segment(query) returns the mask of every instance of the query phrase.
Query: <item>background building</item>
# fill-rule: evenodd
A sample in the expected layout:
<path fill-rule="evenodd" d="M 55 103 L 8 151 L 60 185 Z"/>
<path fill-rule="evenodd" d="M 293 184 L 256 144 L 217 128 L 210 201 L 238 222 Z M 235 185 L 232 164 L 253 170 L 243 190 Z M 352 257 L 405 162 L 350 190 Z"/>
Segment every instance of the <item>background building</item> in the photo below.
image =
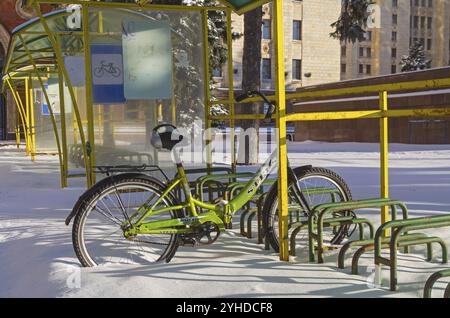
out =
<path fill-rule="evenodd" d="M 21 7 L 21 0 L 1 0 L 0 3 L 0 75 L 5 61 L 5 57 L 9 43 L 11 31 L 17 26 L 32 17 L 32 13 L 24 11 Z M 0 140 L 8 138 L 14 138 L 15 134 L 15 128 L 17 121 L 17 111 L 9 91 L 7 92 L 6 98 L 0 95 Z"/>
<path fill-rule="evenodd" d="M 340 42 L 330 38 L 329 34 L 333 31 L 330 25 L 338 19 L 341 9 L 340 0 L 286 0 L 284 4 L 285 55 L 286 85 L 288 89 L 294 90 L 299 87 L 337 81 L 340 81 Z M 262 90 L 273 90 L 274 86 L 273 81 L 274 68 L 273 51 L 272 16 L 271 4 L 263 5 L 262 55 L 261 68 Z M 242 70 L 243 37 L 233 42 L 234 88 L 241 88 Z M 233 15 L 233 32 L 243 32 L 243 16 Z M 226 72 L 216 72 L 216 79 L 220 86 L 227 87 L 228 83 Z"/>
<path fill-rule="evenodd" d="M 380 28 L 369 29 L 366 35 L 366 41 L 354 43 L 342 43 L 341 79 L 350 79 L 399 73 L 401 69 L 400 64 L 402 56 L 408 55 L 409 47 L 416 41 L 420 41 L 424 47 L 427 59 L 431 59 L 431 68 L 447 66 L 450 62 L 449 50 L 450 44 L 450 0 L 376 0 L 375 3 L 379 5 L 380 11 L 376 18 L 375 24 L 379 23 Z"/>

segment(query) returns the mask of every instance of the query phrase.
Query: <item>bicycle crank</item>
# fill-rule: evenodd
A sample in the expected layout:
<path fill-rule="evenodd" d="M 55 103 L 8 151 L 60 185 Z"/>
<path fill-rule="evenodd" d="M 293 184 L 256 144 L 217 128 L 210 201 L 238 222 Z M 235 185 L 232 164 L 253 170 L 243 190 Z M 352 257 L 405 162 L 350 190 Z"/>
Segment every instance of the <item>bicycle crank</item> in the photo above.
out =
<path fill-rule="evenodd" d="M 199 231 L 196 236 L 196 240 L 198 244 L 204 245 L 208 245 L 214 243 L 218 238 L 220 234 L 220 230 L 216 223 L 211 222 L 207 222 L 205 223 L 200 225 L 199 227 Z"/>

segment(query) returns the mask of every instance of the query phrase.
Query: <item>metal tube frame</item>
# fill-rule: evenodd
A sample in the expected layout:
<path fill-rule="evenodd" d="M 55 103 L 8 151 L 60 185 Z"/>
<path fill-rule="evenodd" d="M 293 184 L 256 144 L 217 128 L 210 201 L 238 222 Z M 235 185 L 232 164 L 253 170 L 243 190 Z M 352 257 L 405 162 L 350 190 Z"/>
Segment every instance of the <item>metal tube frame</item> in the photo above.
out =
<path fill-rule="evenodd" d="M 283 0 L 273 0 L 274 18 L 275 82 L 276 94 L 268 98 L 276 102 L 278 110 L 274 116 L 278 127 L 279 167 L 280 232 L 281 243 L 280 256 L 281 260 L 288 260 L 287 213 L 286 136 L 286 121 L 297 121 L 333 120 L 367 118 L 380 119 L 380 157 L 381 175 L 380 180 L 382 197 L 388 197 L 388 166 L 387 155 L 388 151 L 387 128 L 389 117 L 437 117 L 450 116 L 450 108 L 432 108 L 392 110 L 387 110 L 387 92 L 444 87 L 450 87 L 450 78 L 389 84 L 385 84 L 347 88 L 286 94 L 284 86 L 283 18 L 282 10 Z M 209 111 L 209 106 L 215 104 L 230 104 L 230 116 L 211 116 L 207 112 L 207 125 L 213 120 L 217 119 L 230 121 L 230 127 L 234 127 L 235 120 L 244 119 L 263 119 L 263 115 L 238 115 L 234 114 L 233 85 L 233 76 L 231 32 L 231 7 L 205 7 L 140 4 L 93 2 L 88 2 L 77 0 L 37 0 L 32 3 L 37 12 L 42 24 L 49 39 L 55 47 L 55 54 L 58 61 L 58 67 L 62 67 L 74 105 L 75 112 L 86 161 L 88 158 L 86 152 L 86 144 L 81 120 L 70 80 L 62 61 L 62 55 L 54 43 L 54 39 L 39 8 L 39 4 L 43 3 L 64 4 L 79 4 L 86 12 L 87 7 L 108 8 L 127 8 L 155 10 L 196 11 L 206 12 L 212 10 L 217 11 L 226 10 L 227 14 L 228 38 L 227 42 L 229 49 L 228 56 L 229 96 L 228 100 L 211 101 L 208 97 L 205 110 Z M 352 94 L 369 94 L 376 93 L 380 94 L 380 110 L 345 111 L 341 112 L 301 113 L 286 114 L 285 104 L 287 99 L 295 99 L 311 97 L 327 97 Z M 92 115 L 89 114 L 92 110 L 92 99 L 88 100 L 88 114 L 89 141 L 93 141 Z M 91 170 L 94 160 L 90 160 L 86 165 L 89 187 L 93 179 L 91 175 Z M 232 138 L 232 166 L 235 167 L 234 138 Z M 205 86 L 209 97 L 209 79 L 207 75 Z M 251 98 L 243 102 L 261 101 L 259 98 Z M 258 6 L 268 1 L 258 1 L 251 5 Z M 85 28 L 82 33 L 85 40 L 89 37 Z M 385 221 L 386 214 L 384 210 L 381 217 Z M 244 8 L 236 13 L 243 13 Z M 207 67 L 204 72 L 209 72 Z M 89 56 L 85 61 L 89 62 Z M 89 43 L 85 42 L 85 47 Z M 87 64 L 85 69 L 89 69 Z M 207 53 L 204 58 L 207 59 Z"/>
<path fill-rule="evenodd" d="M 55 134 L 55 138 L 58 152 L 58 156 L 60 167 L 61 186 L 64 187 L 64 179 L 63 175 L 64 171 L 62 155 L 60 140 L 56 120 L 54 114 L 47 91 L 46 91 L 43 80 L 39 72 L 36 64 L 32 57 L 30 52 L 28 51 L 28 47 L 26 43 L 21 35 L 19 35 L 19 39 L 20 39 L 22 43 L 24 48 L 27 52 L 30 60 L 34 68 L 39 81 L 43 91 L 44 97 L 47 103 L 50 114 L 53 129 Z"/>

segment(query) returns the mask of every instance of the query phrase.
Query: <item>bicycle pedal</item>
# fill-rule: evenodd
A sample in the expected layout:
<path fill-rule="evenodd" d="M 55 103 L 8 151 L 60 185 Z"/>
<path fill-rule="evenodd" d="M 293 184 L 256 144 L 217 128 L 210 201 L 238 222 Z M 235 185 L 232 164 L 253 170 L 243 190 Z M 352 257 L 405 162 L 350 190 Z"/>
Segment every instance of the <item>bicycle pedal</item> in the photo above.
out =
<path fill-rule="evenodd" d="M 183 237 L 179 239 L 179 244 L 180 246 L 195 247 L 197 243 L 197 242 L 194 238 L 188 237 Z"/>

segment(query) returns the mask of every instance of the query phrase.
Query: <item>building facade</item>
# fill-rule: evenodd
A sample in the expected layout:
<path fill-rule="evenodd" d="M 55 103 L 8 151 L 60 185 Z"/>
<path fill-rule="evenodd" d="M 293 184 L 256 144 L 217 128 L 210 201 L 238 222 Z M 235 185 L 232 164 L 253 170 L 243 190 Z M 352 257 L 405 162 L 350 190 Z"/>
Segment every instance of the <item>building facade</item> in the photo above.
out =
<path fill-rule="evenodd" d="M 10 39 L 11 32 L 14 28 L 32 17 L 31 13 L 26 11 L 21 8 L 22 0 L 2 0 L 0 3 L 0 75 L 4 64 Z M 8 92 L 5 97 L 0 95 L 0 140 L 14 138 L 18 115 L 10 93 Z"/>
<path fill-rule="evenodd" d="M 293 90 L 299 87 L 337 81 L 340 80 L 340 42 L 329 37 L 332 30 L 330 25 L 338 19 L 341 7 L 341 0 L 285 0 L 283 14 L 284 15 L 285 69 L 286 89 Z M 262 90 L 273 90 L 274 58 L 273 49 L 272 16 L 271 4 L 263 5 L 262 46 L 261 76 Z M 241 87 L 242 71 L 243 37 L 233 42 L 234 87 L 238 89 Z M 233 32 L 242 33 L 244 28 L 242 16 L 233 15 Z M 216 80 L 219 86 L 228 87 L 228 81 L 225 67 L 223 72 L 216 72 Z"/>
<path fill-rule="evenodd" d="M 4 65 L 9 44 L 11 32 L 14 28 L 30 19 L 34 16 L 31 10 L 26 10 L 22 8 L 22 0 L 1 0 L 0 3 L 0 75 Z M 7 139 L 11 139 L 15 138 L 15 130 L 18 123 L 18 114 L 11 94 L 9 90 L 6 90 L 6 96 L 0 95 L 0 140 Z M 49 5 L 43 6 L 43 11 L 46 12 L 50 10 Z"/>
<path fill-rule="evenodd" d="M 399 73 L 401 69 L 400 63 L 402 56 L 408 55 L 410 46 L 416 41 L 420 41 L 424 48 L 427 59 L 431 60 L 431 68 L 443 67 L 450 64 L 449 50 L 450 46 L 450 0 L 376 0 L 375 2 L 378 7 L 374 12 L 373 28 L 369 28 L 366 34 L 366 40 L 354 43 L 342 43 L 341 79 L 351 79 Z"/>

